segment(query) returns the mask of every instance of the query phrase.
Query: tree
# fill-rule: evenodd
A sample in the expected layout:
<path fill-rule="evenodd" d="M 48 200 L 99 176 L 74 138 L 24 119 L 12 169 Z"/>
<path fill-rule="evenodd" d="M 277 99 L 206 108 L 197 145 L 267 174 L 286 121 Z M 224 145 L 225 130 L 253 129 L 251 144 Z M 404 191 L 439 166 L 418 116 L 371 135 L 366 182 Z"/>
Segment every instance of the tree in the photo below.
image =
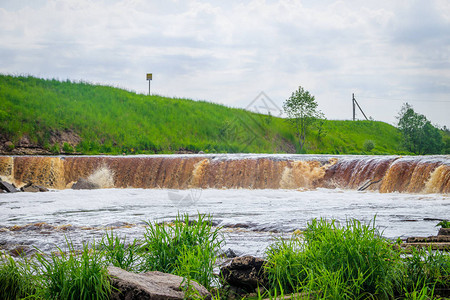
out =
<path fill-rule="evenodd" d="M 399 118 L 398 127 L 402 134 L 402 144 L 405 149 L 416 154 L 437 154 L 441 153 L 443 146 L 442 137 L 438 129 L 432 125 L 430 121 L 423 115 L 416 113 L 411 105 L 405 103 L 402 107 L 397 118 Z"/>
<path fill-rule="evenodd" d="M 323 113 L 318 110 L 318 105 L 315 100 L 314 96 L 310 95 L 308 91 L 304 90 L 303 87 L 299 86 L 298 90 L 292 93 L 291 97 L 290 97 L 284 102 L 283 107 L 284 112 L 287 114 L 289 121 L 295 129 L 299 144 L 301 153 L 302 152 L 306 139 L 308 132 L 309 127 L 316 122 L 316 120 L 324 117 Z"/>

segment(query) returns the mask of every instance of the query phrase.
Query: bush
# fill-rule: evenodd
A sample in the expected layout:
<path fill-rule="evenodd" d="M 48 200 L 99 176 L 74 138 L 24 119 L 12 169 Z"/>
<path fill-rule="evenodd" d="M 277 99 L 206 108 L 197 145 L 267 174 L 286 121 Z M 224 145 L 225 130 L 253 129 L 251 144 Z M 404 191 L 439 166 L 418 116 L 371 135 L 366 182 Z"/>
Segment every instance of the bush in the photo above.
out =
<path fill-rule="evenodd" d="M 371 140 L 366 140 L 363 145 L 363 150 L 369 152 L 373 150 L 375 146 L 375 143 Z"/>

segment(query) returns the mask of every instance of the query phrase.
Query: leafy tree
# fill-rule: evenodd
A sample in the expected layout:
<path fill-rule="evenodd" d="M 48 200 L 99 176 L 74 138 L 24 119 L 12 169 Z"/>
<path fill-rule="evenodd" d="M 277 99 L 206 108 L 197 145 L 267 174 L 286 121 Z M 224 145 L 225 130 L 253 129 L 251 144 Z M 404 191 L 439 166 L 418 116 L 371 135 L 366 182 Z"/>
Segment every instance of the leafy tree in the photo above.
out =
<path fill-rule="evenodd" d="M 375 143 L 371 140 L 366 140 L 363 145 L 364 152 L 365 151 L 369 152 L 374 149 L 375 145 Z"/>
<path fill-rule="evenodd" d="M 319 119 L 324 117 L 323 113 L 318 110 L 318 105 L 314 97 L 307 91 L 303 87 L 299 86 L 298 90 L 292 93 L 291 97 L 290 97 L 284 102 L 283 107 L 284 112 L 287 114 L 289 121 L 295 129 L 299 144 L 301 153 L 302 152 L 306 139 L 308 132 L 309 127 L 313 124 Z"/>
<path fill-rule="evenodd" d="M 423 115 L 416 113 L 411 105 L 405 102 L 400 111 L 398 117 L 399 120 L 398 125 L 403 137 L 403 147 L 416 154 L 437 154 L 441 153 L 443 146 L 442 137 L 438 129 L 432 125 L 430 121 Z"/>

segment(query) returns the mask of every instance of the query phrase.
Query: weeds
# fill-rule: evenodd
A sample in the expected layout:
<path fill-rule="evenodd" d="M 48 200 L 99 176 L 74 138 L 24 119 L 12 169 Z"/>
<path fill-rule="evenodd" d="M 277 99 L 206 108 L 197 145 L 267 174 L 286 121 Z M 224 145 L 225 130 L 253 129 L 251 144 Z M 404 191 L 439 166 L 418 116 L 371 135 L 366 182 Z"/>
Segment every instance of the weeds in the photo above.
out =
<path fill-rule="evenodd" d="M 15 260 L 11 257 L 3 257 L 0 261 L 0 298 L 5 300 L 23 298 L 35 294 L 36 288 L 34 284 L 34 278 L 31 265 L 28 260 L 24 259 Z"/>
<path fill-rule="evenodd" d="M 174 274 L 197 280 L 198 282 L 206 287 L 210 287 L 211 283 L 214 279 L 213 273 L 213 269 L 217 256 L 217 252 L 223 242 L 219 233 L 220 228 L 212 228 L 212 216 L 199 215 L 197 220 L 190 220 L 188 215 L 182 216 L 178 215 L 173 223 L 169 224 L 165 223 L 147 223 L 148 226 L 144 235 L 143 248 L 146 252 L 143 256 L 143 271 L 153 271 L 155 270 Z"/>
<path fill-rule="evenodd" d="M 304 236 L 305 240 L 294 238 L 287 242 L 279 241 L 275 247 L 270 247 L 267 253 L 268 261 L 266 267 L 271 287 L 280 287 L 286 292 L 292 292 L 297 290 L 320 291 L 326 298 L 337 299 L 354 299 L 371 295 L 382 298 L 386 298 L 394 294 L 395 287 L 401 276 L 401 269 L 400 254 L 394 251 L 388 242 L 381 237 L 375 228 L 374 224 L 363 225 L 357 220 L 348 221 L 346 226 L 341 227 L 334 221 L 329 222 L 325 220 L 313 220 L 308 226 Z"/>
<path fill-rule="evenodd" d="M 443 252 L 434 251 L 430 249 L 418 249 L 412 248 L 412 253 L 405 256 L 405 270 L 404 277 L 402 281 L 403 285 L 403 290 L 410 291 L 415 291 L 420 284 L 422 291 L 424 286 L 429 289 L 433 288 L 448 287 L 450 284 L 450 255 Z"/>
<path fill-rule="evenodd" d="M 102 253 L 96 250 L 95 247 L 91 249 L 87 243 L 83 245 L 81 253 L 77 252 L 70 241 L 67 241 L 68 250 L 65 252 L 58 248 L 59 252 L 48 255 L 40 252 L 36 257 L 40 265 L 38 272 L 41 288 L 40 292 L 43 298 L 48 299 L 108 299 L 111 289 L 111 287 L 105 263 L 102 257 Z"/>
<path fill-rule="evenodd" d="M 139 268 L 135 265 L 140 261 L 140 257 L 138 251 L 139 247 L 136 239 L 129 245 L 126 244 L 126 238 L 121 239 L 119 236 L 115 235 L 111 229 L 110 233 L 106 232 L 101 241 L 98 247 L 98 249 L 102 251 L 105 259 L 108 263 L 112 265 L 128 271 L 133 271 Z"/>
<path fill-rule="evenodd" d="M 450 221 L 446 220 L 443 220 L 439 222 L 436 226 L 437 228 L 437 226 L 441 226 L 441 228 L 450 228 Z"/>

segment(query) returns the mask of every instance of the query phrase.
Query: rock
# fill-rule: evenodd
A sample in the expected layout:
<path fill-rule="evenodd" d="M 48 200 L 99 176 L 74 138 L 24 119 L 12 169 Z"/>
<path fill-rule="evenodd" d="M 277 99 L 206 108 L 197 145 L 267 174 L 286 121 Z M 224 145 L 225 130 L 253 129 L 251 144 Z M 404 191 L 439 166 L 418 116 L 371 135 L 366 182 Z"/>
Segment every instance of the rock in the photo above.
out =
<path fill-rule="evenodd" d="M 450 228 L 440 228 L 439 233 L 438 231 L 438 236 L 450 236 Z"/>
<path fill-rule="evenodd" d="M 264 272 L 263 266 L 265 262 L 263 259 L 250 256 L 245 256 L 241 257 L 237 257 L 231 260 L 228 264 L 221 268 L 220 272 L 225 281 L 230 285 L 244 290 L 248 292 L 253 292 L 259 287 L 264 286 L 267 282 L 267 278 Z"/>
<path fill-rule="evenodd" d="M 19 191 L 14 185 L 4 181 L 0 181 L 0 189 L 6 192 L 11 193 L 19 192 Z"/>
<path fill-rule="evenodd" d="M 138 274 L 128 272 L 116 267 L 111 266 L 107 268 L 111 278 L 111 282 L 113 289 L 110 299 L 116 300 L 141 299 L 185 299 L 185 294 L 183 288 L 185 278 L 156 271 Z M 196 290 L 195 293 L 198 293 L 199 298 L 206 299 L 211 299 L 211 295 L 206 288 L 194 281 L 191 281 L 191 286 Z"/>
<path fill-rule="evenodd" d="M 73 183 L 72 189 L 78 190 L 85 189 L 99 189 L 100 187 L 99 185 L 89 181 L 83 178 L 80 178 L 74 185 Z"/>
<path fill-rule="evenodd" d="M 439 243 L 449 243 L 450 241 L 450 235 L 437 235 L 439 236 L 421 237 L 410 237 L 406 239 L 406 243 L 434 243 L 432 242 Z"/>
<path fill-rule="evenodd" d="M 14 257 L 23 257 L 31 254 L 35 252 L 37 250 L 35 250 L 29 246 L 25 245 L 19 245 L 13 248 L 14 249 L 9 250 L 10 255 Z"/>
<path fill-rule="evenodd" d="M 205 152 L 203 151 L 199 151 L 198 154 L 205 154 Z"/>
<path fill-rule="evenodd" d="M 47 192 L 50 191 L 46 188 L 42 186 L 33 184 L 32 183 L 28 183 L 28 184 L 21 188 L 20 190 L 23 192 Z"/>
<path fill-rule="evenodd" d="M 14 148 L 14 144 L 10 141 L 6 141 L 4 145 L 5 145 L 6 149 L 11 150 Z"/>
<path fill-rule="evenodd" d="M 228 248 L 223 254 L 225 257 L 229 258 L 233 258 L 237 257 L 236 253 L 230 248 Z"/>

